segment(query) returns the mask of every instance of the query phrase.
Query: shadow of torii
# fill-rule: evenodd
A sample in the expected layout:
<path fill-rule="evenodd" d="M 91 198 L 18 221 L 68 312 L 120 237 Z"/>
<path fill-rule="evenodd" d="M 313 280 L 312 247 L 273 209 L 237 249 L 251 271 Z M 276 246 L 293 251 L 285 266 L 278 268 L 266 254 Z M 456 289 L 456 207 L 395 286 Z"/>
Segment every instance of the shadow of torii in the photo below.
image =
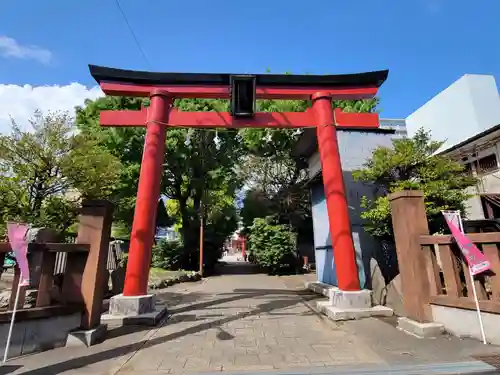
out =
<path fill-rule="evenodd" d="M 200 303 L 176 310 L 176 313 L 188 310 L 200 309 L 219 304 L 236 300 L 261 296 L 272 294 L 284 295 L 282 298 L 260 304 L 255 308 L 249 311 L 236 314 L 223 318 L 214 321 L 201 323 L 196 325 L 168 335 L 147 340 L 142 340 L 135 343 L 122 346 L 62 362 L 23 372 L 20 374 L 27 375 L 44 375 L 55 374 L 80 368 L 93 364 L 126 355 L 139 350 L 156 346 L 179 338 L 188 335 L 197 333 L 214 328 L 219 329 L 226 323 L 257 315 L 291 307 L 298 304 L 304 304 L 303 300 L 304 296 L 299 296 L 298 292 L 287 290 L 273 289 L 269 290 L 261 289 L 256 290 L 250 289 L 236 289 L 234 292 L 239 294 L 229 297 Z"/>

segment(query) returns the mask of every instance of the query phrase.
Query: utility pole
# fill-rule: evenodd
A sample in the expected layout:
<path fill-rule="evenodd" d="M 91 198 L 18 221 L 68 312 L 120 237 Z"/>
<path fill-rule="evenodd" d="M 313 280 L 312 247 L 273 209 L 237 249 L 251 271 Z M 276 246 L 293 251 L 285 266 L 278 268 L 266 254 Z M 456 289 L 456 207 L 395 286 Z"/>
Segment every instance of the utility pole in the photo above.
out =
<path fill-rule="evenodd" d="M 205 187 L 204 172 L 204 153 L 206 134 L 206 130 L 201 130 L 202 134 L 200 155 L 201 159 L 201 167 L 202 189 L 200 205 L 200 224 L 199 237 L 200 235 L 199 244 L 199 270 L 200 276 L 203 276 L 204 268 L 203 270 L 204 252 L 203 254 L 204 246 L 204 191 Z"/>
<path fill-rule="evenodd" d="M 199 272 L 202 277 L 203 275 L 203 261 L 204 257 L 203 257 L 204 237 L 204 214 L 203 201 L 200 206 L 201 215 L 200 216 L 200 245 L 199 258 L 200 256 L 199 263 Z"/>

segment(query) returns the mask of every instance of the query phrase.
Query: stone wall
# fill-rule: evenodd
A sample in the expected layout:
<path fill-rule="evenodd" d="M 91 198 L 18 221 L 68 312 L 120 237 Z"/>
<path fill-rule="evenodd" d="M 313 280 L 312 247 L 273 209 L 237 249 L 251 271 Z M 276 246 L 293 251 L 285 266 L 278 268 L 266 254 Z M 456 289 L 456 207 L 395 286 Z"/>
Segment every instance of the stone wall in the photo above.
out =
<path fill-rule="evenodd" d="M 69 332 L 79 327 L 81 322 L 81 313 L 69 315 L 15 322 L 9 352 L 9 358 L 50 349 L 57 347 L 65 346 Z M 9 328 L 9 323 L 0 324 L 0 352 L 4 353 L 5 349 Z"/>
<path fill-rule="evenodd" d="M 433 320 L 438 323 L 442 324 L 447 331 L 455 336 L 473 338 L 478 340 L 482 340 L 477 311 L 436 305 L 431 304 L 432 314 Z M 486 338 L 488 343 L 495 345 L 500 345 L 500 331 L 498 328 L 500 325 L 500 315 L 486 312 L 481 312 L 482 319 Z"/>

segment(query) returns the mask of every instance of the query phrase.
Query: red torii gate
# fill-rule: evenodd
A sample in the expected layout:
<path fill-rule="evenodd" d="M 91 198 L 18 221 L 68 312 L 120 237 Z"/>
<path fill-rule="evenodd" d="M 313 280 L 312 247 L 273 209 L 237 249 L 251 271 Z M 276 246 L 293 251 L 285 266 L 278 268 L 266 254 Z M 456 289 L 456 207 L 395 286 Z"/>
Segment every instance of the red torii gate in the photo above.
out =
<path fill-rule="evenodd" d="M 141 166 L 125 283 L 123 294 L 127 296 L 146 295 L 158 200 L 160 195 L 160 183 L 165 150 L 166 129 L 173 126 L 192 127 L 222 127 L 229 128 L 258 127 L 291 128 L 316 127 L 328 215 L 339 288 L 346 291 L 355 291 L 360 289 L 359 281 L 337 139 L 336 128 L 360 128 L 373 129 L 379 126 L 378 114 L 372 113 L 345 113 L 338 109 L 332 110 L 332 100 L 346 100 L 373 98 L 388 75 L 388 70 L 356 74 L 334 75 L 277 75 L 273 74 L 249 75 L 182 73 L 159 73 L 125 70 L 89 65 L 90 72 L 105 94 L 115 96 L 150 97 L 150 106 L 139 111 L 102 111 L 100 115 L 101 126 L 146 126 L 146 135 Z M 198 98 L 231 99 L 232 113 L 206 112 L 183 112 L 172 107 L 175 98 Z M 255 99 L 286 99 L 312 100 L 312 107 L 305 112 L 281 113 L 255 113 Z"/>

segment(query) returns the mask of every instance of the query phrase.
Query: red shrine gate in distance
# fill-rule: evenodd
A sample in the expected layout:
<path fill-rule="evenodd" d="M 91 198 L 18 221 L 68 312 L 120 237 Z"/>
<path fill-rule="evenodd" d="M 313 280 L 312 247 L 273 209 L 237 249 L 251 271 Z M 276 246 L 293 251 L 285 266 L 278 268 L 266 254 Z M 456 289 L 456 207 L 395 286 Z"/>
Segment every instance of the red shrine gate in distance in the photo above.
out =
<path fill-rule="evenodd" d="M 278 75 L 272 74 L 250 75 L 181 73 L 159 73 L 125 70 L 89 65 L 90 72 L 105 94 L 115 96 L 150 97 L 150 106 L 139 111 L 102 111 L 100 115 L 101 125 L 118 127 L 139 126 L 146 127 L 146 136 L 140 173 L 123 296 L 146 296 L 157 211 L 167 128 L 177 126 L 199 128 L 293 128 L 316 127 L 331 236 L 339 289 L 346 291 L 360 291 L 360 286 L 338 145 L 336 128 L 374 129 L 379 126 L 378 113 L 345 113 L 338 109 L 332 110 L 332 100 L 349 100 L 373 98 L 387 77 L 388 71 L 340 75 Z M 231 113 L 207 112 L 183 112 L 172 107 L 175 98 L 206 98 L 231 100 Z M 305 112 L 281 113 L 255 113 L 255 102 L 259 99 L 312 100 L 312 106 Z"/>

